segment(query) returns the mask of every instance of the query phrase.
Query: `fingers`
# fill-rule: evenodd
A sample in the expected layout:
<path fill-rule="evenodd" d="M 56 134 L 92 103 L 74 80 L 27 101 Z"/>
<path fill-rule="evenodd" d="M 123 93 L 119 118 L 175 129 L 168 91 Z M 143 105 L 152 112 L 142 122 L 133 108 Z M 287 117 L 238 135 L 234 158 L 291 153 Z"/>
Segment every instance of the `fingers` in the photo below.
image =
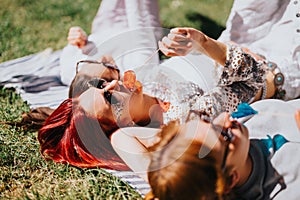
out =
<path fill-rule="evenodd" d="M 160 50 L 167 56 L 182 56 L 186 55 L 192 50 L 193 46 L 192 40 L 191 39 L 186 29 L 174 28 L 176 29 L 172 29 L 169 34 L 162 39 L 158 44 Z"/>
<path fill-rule="evenodd" d="M 161 51 L 167 56 L 184 56 L 188 54 L 192 49 L 193 47 L 191 42 L 189 42 L 185 45 L 181 45 L 181 47 L 179 43 L 172 44 L 168 44 L 164 43 L 161 41 L 159 41 L 158 44 L 160 51 Z"/>
<path fill-rule="evenodd" d="M 189 35 L 189 29 L 191 28 L 174 28 L 170 30 L 170 33 L 179 34 L 187 36 Z"/>
<path fill-rule="evenodd" d="M 79 27 L 72 27 L 69 29 L 68 38 L 67 36 L 68 43 L 72 45 L 77 46 L 80 48 L 84 47 L 86 45 L 87 39 L 87 34 Z"/>
<path fill-rule="evenodd" d="M 112 81 L 104 87 L 103 92 L 110 91 L 108 90 L 113 90 L 117 87 L 119 87 L 118 81 L 116 80 L 114 80 Z"/>
<path fill-rule="evenodd" d="M 162 41 L 162 42 L 166 47 L 173 48 L 187 48 L 188 44 L 192 41 L 188 38 L 187 38 L 184 36 L 176 34 L 168 34 L 168 36 L 163 38 Z"/>

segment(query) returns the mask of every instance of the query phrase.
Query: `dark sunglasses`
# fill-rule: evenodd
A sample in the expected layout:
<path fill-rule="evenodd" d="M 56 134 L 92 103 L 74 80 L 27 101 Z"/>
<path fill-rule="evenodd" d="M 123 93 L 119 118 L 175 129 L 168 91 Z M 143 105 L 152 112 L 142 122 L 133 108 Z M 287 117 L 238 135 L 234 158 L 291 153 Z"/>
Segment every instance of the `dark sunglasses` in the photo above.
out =
<path fill-rule="evenodd" d="M 116 65 L 109 63 L 105 62 L 101 62 L 94 60 L 80 60 L 82 61 L 78 61 L 76 64 L 76 75 L 78 72 L 78 68 L 79 64 L 83 63 L 90 64 L 99 64 L 104 66 L 110 69 L 113 69 L 118 71 L 119 73 L 120 71 L 117 65 Z"/>
<path fill-rule="evenodd" d="M 104 89 L 106 84 L 108 83 L 105 79 L 94 77 L 96 78 L 93 78 L 87 82 L 88 87 L 94 87 L 100 89 Z M 117 99 L 115 99 L 111 92 L 107 91 L 104 91 L 104 96 L 107 101 L 111 104 L 116 104 L 118 102 Z"/>
<path fill-rule="evenodd" d="M 222 127 L 213 123 L 213 119 L 211 118 L 209 114 L 204 111 L 192 110 L 190 110 L 188 115 L 186 121 L 187 122 L 193 119 L 198 118 L 203 121 L 211 124 L 212 128 L 217 132 L 221 132 L 220 133 L 225 141 L 226 142 L 226 146 L 224 154 L 222 161 L 221 168 L 223 172 L 226 170 L 226 162 L 229 150 L 229 145 L 233 139 L 234 138 L 234 134 L 231 132 L 231 128 L 235 128 L 239 127 L 239 126 L 238 122 L 234 121 L 232 123 L 232 127 L 230 128 L 225 129 Z"/>

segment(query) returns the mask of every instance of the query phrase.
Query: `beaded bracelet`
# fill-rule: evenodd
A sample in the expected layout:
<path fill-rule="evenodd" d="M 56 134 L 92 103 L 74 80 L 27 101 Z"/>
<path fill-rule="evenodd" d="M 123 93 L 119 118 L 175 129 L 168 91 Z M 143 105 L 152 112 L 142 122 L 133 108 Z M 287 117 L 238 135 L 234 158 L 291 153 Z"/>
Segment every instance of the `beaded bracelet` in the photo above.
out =
<path fill-rule="evenodd" d="M 276 63 L 268 61 L 267 60 L 266 64 L 268 68 L 268 70 L 272 72 L 274 75 L 274 84 L 276 88 L 275 94 L 274 94 L 272 98 L 277 99 L 284 99 L 286 92 L 282 87 L 283 87 L 284 81 L 284 76 L 281 72 Z M 261 99 L 265 99 L 266 97 L 267 92 L 267 88 L 266 81 L 265 81 L 263 86 L 262 91 Z"/>

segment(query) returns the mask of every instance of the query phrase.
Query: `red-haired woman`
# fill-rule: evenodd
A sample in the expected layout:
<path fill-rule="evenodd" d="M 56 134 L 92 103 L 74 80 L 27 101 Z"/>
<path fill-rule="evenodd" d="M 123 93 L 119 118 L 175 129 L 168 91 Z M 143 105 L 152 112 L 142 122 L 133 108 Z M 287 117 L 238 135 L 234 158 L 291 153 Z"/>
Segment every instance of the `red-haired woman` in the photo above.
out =
<path fill-rule="evenodd" d="M 86 168 L 95 167 L 101 167 L 119 169 L 127 169 L 126 165 L 124 165 L 120 158 L 112 150 L 106 135 L 99 125 L 97 118 L 88 117 L 83 109 L 79 107 L 78 102 L 74 99 L 67 99 L 57 108 L 47 120 L 44 126 L 39 130 L 38 139 L 41 145 L 41 151 L 45 158 L 54 160 L 55 162 L 64 163 L 68 163 L 74 166 Z M 83 133 L 89 133 L 84 135 Z"/>
<path fill-rule="evenodd" d="M 38 139 L 41 145 L 41 150 L 42 154 L 46 159 L 50 159 L 60 163 L 68 163 L 75 166 L 82 167 L 100 167 L 121 170 L 129 169 L 113 150 L 109 140 L 111 134 L 120 127 L 137 125 L 142 126 L 153 126 L 158 127 L 162 122 L 162 112 L 156 98 L 146 95 L 141 92 L 141 88 L 136 88 L 132 93 L 116 81 L 109 82 L 102 82 L 103 90 L 93 86 L 76 98 L 71 98 L 66 100 L 49 116 L 44 125 L 39 131 L 38 135 Z M 118 87 L 118 91 L 115 89 L 113 96 L 107 97 L 110 94 L 106 91 Z M 94 85 L 93 81 L 101 81 L 104 79 L 93 79 L 89 83 Z M 129 107 L 134 108 L 129 110 Z"/>
<path fill-rule="evenodd" d="M 148 69 L 147 65 L 135 74 L 131 71 L 125 73 L 122 81 L 114 80 L 110 82 L 97 77 L 88 81 L 84 87 L 89 87 L 86 91 L 71 100 L 64 101 L 56 112 L 51 115 L 44 126 L 39 132 L 39 138 L 43 155 L 48 158 L 78 166 L 89 166 L 85 163 L 90 163 L 89 167 L 98 166 L 115 168 L 111 162 L 112 156 L 107 157 L 108 153 L 116 155 L 112 150 L 110 140 L 111 134 L 118 129 L 124 127 L 136 126 L 160 128 L 160 126 L 174 119 L 184 122 L 190 110 L 201 110 L 214 116 L 224 111 L 233 112 L 239 103 L 253 101 L 262 87 L 266 76 L 266 68 L 263 62 L 258 61 L 239 47 L 218 42 L 208 37 L 201 32 L 197 32 L 198 44 L 206 54 L 224 67 L 217 87 L 208 93 L 204 94 L 200 87 L 194 83 L 182 81 L 168 69 L 156 67 Z M 269 84 L 266 96 L 272 96 L 272 84 Z M 78 112 L 81 116 L 85 115 L 85 120 L 78 119 Z M 61 113 L 67 112 L 64 119 L 61 119 Z M 135 77 L 143 77 L 140 83 Z M 169 51 L 161 47 L 162 52 Z M 195 29 L 187 29 L 191 32 Z M 65 122 L 61 125 L 59 121 Z M 73 162 L 74 158 L 78 162 Z"/>

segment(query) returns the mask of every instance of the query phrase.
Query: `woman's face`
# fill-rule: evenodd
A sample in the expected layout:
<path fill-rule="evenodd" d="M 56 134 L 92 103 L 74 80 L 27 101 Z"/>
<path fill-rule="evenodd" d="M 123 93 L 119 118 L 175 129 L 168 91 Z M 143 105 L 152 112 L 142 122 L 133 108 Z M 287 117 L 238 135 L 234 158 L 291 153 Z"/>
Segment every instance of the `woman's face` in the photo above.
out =
<path fill-rule="evenodd" d="M 221 134 L 221 130 L 229 129 L 234 136 L 229 145 L 229 152 L 226 161 L 226 166 L 237 166 L 247 159 L 248 155 L 249 146 L 250 144 L 248 131 L 246 127 L 241 124 L 237 122 L 233 123 L 228 113 L 223 113 L 213 120 L 214 127 L 211 123 L 201 120 L 195 120 L 188 122 L 185 128 L 186 137 L 191 138 L 198 141 L 211 149 L 213 149 L 215 153 L 216 160 L 221 164 L 224 158 L 226 145 L 229 143 L 226 142 Z M 200 150 L 199 151 L 199 157 L 204 157 L 210 152 Z"/>
<path fill-rule="evenodd" d="M 101 123 L 103 129 L 106 129 L 103 131 L 110 131 L 115 129 L 121 127 L 127 126 L 132 123 L 132 119 L 129 112 L 129 105 L 131 97 L 131 93 L 125 88 L 121 85 L 119 85 L 117 80 L 112 81 L 104 83 L 103 87 L 110 92 L 111 96 L 111 100 L 108 100 L 105 96 L 105 89 L 99 89 L 95 87 L 90 88 L 79 96 L 79 105 L 82 106 L 86 113 L 91 116 L 96 117 Z"/>

